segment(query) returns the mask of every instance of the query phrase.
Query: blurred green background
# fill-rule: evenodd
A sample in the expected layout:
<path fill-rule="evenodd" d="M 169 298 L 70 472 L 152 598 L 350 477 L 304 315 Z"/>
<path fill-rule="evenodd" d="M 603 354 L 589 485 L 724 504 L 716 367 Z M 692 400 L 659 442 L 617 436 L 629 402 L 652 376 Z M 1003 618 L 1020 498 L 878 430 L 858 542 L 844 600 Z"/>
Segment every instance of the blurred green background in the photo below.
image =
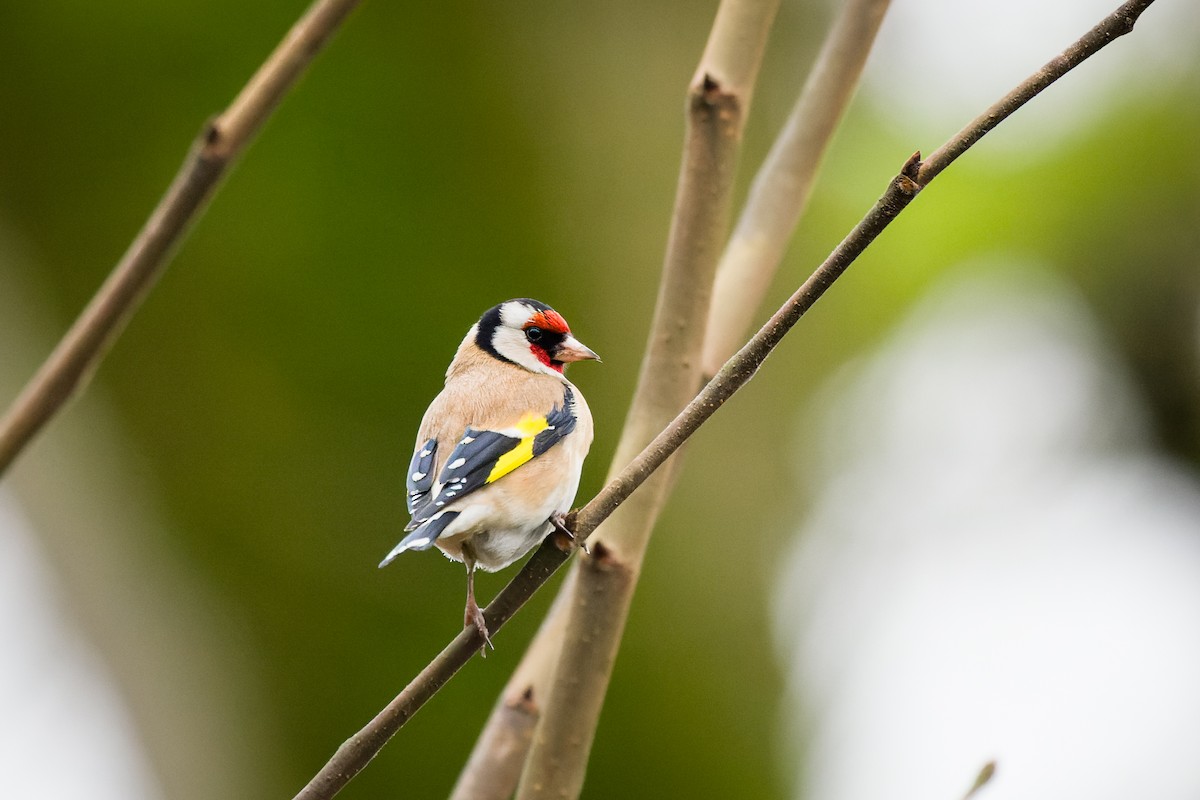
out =
<path fill-rule="evenodd" d="M 677 173 L 684 89 L 700 55 L 716 3 L 363 4 L 252 146 L 101 369 L 94 385 L 15 467 L 10 480 L 42 532 L 68 601 L 120 686 L 167 797 L 289 797 L 459 629 L 463 569 L 427 553 L 375 570 L 405 524 L 402 485 L 415 429 L 461 336 L 484 308 L 509 297 L 532 296 L 553 304 L 605 362 L 571 370 L 596 415 L 597 435 L 579 499 L 599 489 L 625 413 L 652 307 Z M 585 797 L 779 797 L 787 791 L 777 712 L 781 684 L 766 616 L 775 560 L 804 492 L 776 479 L 793 461 L 778 445 L 809 393 L 845 360 L 871 347 L 939 274 L 961 259 L 1002 246 L 1046 259 L 1081 288 L 1148 396 L 1163 447 L 1194 464 L 1199 454 L 1195 369 L 1197 254 L 1200 250 L 1200 71 L 1194 58 L 1162 82 L 1153 74 L 1116 76 L 1067 143 L 1033 153 L 1037 129 L 1000 130 L 939 179 L 809 316 L 751 386 L 699 435 L 650 553 L 594 749 Z M 0 274 L 10 288 L 8 332 L 25 320 L 37 334 L 0 348 L 5 403 L 107 274 L 173 175 L 203 119 L 223 108 L 303 9 L 303 3 L 0 3 Z M 348 798 L 444 796 L 556 587 L 549 588 L 499 636 L 495 656 L 472 662 L 342 794 Z M 883 92 L 862 92 L 828 157 L 812 205 L 771 297 L 779 302 L 866 211 L 913 148 L 932 149 L 956 127 L 923 127 Z M 825 5 L 789 4 L 780 12 L 746 137 L 740 184 L 745 185 L 789 108 L 830 16 Z M 71 505 L 99 492 L 96 513 L 73 514 Z M 482 577 L 487 598 L 512 575 Z M 109 538 L 105 526 L 146 513 Z M 1015 71 L 1011 86 L 1053 51 Z"/>

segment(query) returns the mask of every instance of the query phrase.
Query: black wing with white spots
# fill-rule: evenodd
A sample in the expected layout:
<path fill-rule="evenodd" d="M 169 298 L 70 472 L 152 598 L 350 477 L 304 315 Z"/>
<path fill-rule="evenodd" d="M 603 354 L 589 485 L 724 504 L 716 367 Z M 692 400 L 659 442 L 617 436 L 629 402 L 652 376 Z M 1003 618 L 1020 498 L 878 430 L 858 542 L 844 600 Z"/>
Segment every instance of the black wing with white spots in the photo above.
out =
<path fill-rule="evenodd" d="M 421 502 L 410 508 L 413 518 L 407 529 L 415 529 L 430 519 L 448 504 L 480 488 L 496 481 L 522 465 L 543 454 L 573 431 L 577 425 L 573 410 L 574 396 L 569 386 L 565 387 L 563 404 L 552 409 L 550 413 L 540 417 L 530 416 L 521 420 L 511 429 L 503 431 L 481 430 L 469 427 L 451 453 L 437 480 L 441 487 L 435 498 L 426 495 Z"/>
<path fill-rule="evenodd" d="M 564 402 L 562 407 L 555 406 L 546 418 L 548 427 L 534 437 L 532 452 L 533 457 L 540 456 L 575 430 L 577 419 L 574 414 L 574 395 L 570 387 L 566 387 L 564 393 Z"/>
<path fill-rule="evenodd" d="M 510 436 L 495 431 L 479 430 L 468 427 L 462 438 L 451 453 L 438 478 L 441 488 L 436 497 L 426 497 L 424 504 L 412 511 L 414 527 L 420 525 L 429 519 L 448 503 L 485 485 L 495 466 L 505 454 L 513 451 L 521 442 L 520 437 Z"/>
<path fill-rule="evenodd" d="M 407 505 L 410 515 L 427 501 L 434 482 L 433 470 L 437 449 L 437 440 L 430 439 L 415 450 L 407 477 Z"/>

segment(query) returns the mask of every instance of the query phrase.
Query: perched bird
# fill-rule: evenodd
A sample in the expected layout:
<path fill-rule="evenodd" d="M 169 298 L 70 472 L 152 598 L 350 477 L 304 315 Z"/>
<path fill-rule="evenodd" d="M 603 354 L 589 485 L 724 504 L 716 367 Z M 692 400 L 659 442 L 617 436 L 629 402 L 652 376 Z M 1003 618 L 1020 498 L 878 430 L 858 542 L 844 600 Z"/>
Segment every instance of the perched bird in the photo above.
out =
<path fill-rule="evenodd" d="M 427 409 L 420 426 L 407 479 L 407 504 L 411 519 L 404 538 L 379 565 L 383 568 L 402 552 L 437 547 L 450 559 L 465 563 L 468 578 L 465 623 L 476 627 L 490 646 L 487 626 L 474 596 L 474 569 L 496 571 L 518 560 L 558 527 L 577 492 L 582 466 L 593 439 L 593 417 L 583 397 L 563 373 L 567 363 L 600 357 L 573 337 L 564 318 L 546 304 L 530 299 L 513 299 L 489 309 L 468 332 L 447 370 L 444 388 Z"/>

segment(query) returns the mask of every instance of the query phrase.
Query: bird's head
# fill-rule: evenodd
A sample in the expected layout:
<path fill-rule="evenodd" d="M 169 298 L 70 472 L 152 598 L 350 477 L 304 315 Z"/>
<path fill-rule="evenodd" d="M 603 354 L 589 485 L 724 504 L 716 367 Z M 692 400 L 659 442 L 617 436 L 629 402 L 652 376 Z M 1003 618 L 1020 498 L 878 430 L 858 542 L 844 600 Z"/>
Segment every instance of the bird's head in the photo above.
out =
<path fill-rule="evenodd" d="M 588 359 L 599 360 L 597 354 L 576 339 L 562 316 L 548 305 L 532 299 L 513 299 L 488 309 L 474 328 L 474 341 L 479 348 L 494 357 L 520 366 L 532 372 L 561 376 L 567 363 Z"/>

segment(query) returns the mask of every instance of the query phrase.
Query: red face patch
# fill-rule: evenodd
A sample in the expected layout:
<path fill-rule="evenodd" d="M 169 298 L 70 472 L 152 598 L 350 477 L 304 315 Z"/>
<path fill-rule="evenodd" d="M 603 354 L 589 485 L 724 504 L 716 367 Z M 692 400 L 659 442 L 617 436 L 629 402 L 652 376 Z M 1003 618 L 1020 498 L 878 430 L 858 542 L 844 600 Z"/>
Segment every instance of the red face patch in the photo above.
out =
<path fill-rule="evenodd" d="M 531 344 L 530 349 L 540 363 L 560 373 L 563 371 L 563 364 L 552 361 L 546 349 L 537 344 Z"/>
<path fill-rule="evenodd" d="M 564 318 L 554 310 L 549 310 L 536 312 L 525 325 L 524 328 L 534 327 L 538 327 L 548 331 L 563 334 L 568 334 L 570 330 Z"/>

